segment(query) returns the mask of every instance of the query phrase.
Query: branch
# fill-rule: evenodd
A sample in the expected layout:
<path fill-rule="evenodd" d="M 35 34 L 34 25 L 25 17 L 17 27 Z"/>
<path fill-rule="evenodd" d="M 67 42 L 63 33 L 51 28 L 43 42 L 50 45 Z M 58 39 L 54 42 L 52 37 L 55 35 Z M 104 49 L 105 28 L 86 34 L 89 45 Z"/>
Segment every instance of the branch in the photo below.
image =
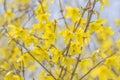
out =
<path fill-rule="evenodd" d="M 68 25 L 63 13 L 62 5 L 60 0 L 59 1 L 60 11 L 62 16 L 67 29 L 69 29 Z"/>
<path fill-rule="evenodd" d="M 41 0 L 38 0 L 38 1 L 40 4 L 41 8 L 44 14 L 45 12 L 45 11 Z"/>
<path fill-rule="evenodd" d="M 72 39 L 70 39 L 68 44 L 63 51 L 62 55 L 63 54 L 65 57 L 64 61 L 65 59 L 66 61 L 66 58 L 68 55 L 71 43 Z M 63 71 L 65 67 L 63 67 L 65 66 L 61 67 L 61 69 L 58 79 L 62 76 L 63 77 L 65 74 L 63 76 L 62 75 Z M 66 74 L 67 69 L 66 68 L 65 72 Z M 66 51 L 66 54 L 63 53 L 65 53 Z"/>
<path fill-rule="evenodd" d="M 85 74 L 78 80 L 82 80 L 84 78 L 93 70 L 103 62 L 107 59 L 113 56 L 114 55 L 116 54 L 114 53 L 110 55 L 102 60 L 93 67 Z"/>
<path fill-rule="evenodd" d="M 76 31 L 78 28 L 84 15 L 86 10 L 89 9 L 88 4 L 89 6 L 89 1 L 91 0 L 89 0 L 86 5 L 84 9 L 83 10 L 82 14 L 77 24 L 76 25 L 76 26 L 73 32 L 77 32 Z"/>
<path fill-rule="evenodd" d="M 22 59 L 21 64 L 22 69 L 22 73 L 24 80 L 25 80 L 25 70 L 24 65 L 24 61 Z M 21 47 L 21 56 L 23 56 L 23 49 Z"/>
<path fill-rule="evenodd" d="M 89 15 L 88 19 L 84 32 L 85 34 L 86 32 L 88 27 L 92 17 L 94 6 L 95 8 L 96 0 L 94 0 L 92 8 L 88 13 L 88 17 Z M 78 65 L 80 61 L 81 54 L 79 54 L 77 60 L 77 62 L 75 66 L 71 75 L 71 76 L 70 80 L 72 80 L 77 69 Z M 85 39 L 86 38 L 83 38 L 83 42 Z M 81 47 L 81 51 L 83 48 L 84 47 Z"/>
<path fill-rule="evenodd" d="M 40 66 L 53 77 L 54 80 L 56 80 L 55 76 L 44 66 L 41 62 L 40 63 L 38 59 L 37 61 L 37 58 L 33 56 L 31 52 L 23 45 L 22 45 L 17 41 L 13 38 L 12 37 L 9 33 L 5 28 L 4 26 L 3 26 L 7 33 L 10 38 L 20 46 L 22 47 L 20 48 L 24 48 L 28 53 Z"/>
<path fill-rule="evenodd" d="M 4 0 L 3 3 L 5 14 L 7 10 L 6 4 L 6 0 Z"/>

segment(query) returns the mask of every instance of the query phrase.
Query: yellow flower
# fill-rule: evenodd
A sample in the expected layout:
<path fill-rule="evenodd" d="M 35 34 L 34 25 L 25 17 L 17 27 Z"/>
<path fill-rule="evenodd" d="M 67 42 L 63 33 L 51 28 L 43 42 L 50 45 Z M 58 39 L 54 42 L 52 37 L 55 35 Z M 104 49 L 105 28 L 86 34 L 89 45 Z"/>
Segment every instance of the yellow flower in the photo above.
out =
<path fill-rule="evenodd" d="M 62 58 L 62 63 L 61 61 L 63 67 L 64 66 L 68 68 L 66 69 L 71 69 L 73 67 L 70 65 L 74 64 L 75 65 L 76 64 L 76 60 L 72 58 Z"/>
<path fill-rule="evenodd" d="M 108 20 L 98 19 L 95 23 L 91 23 L 90 26 L 90 31 L 93 32 L 98 32 L 102 31 L 103 27 L 102 25 L 106 23 L 107 21 Z"/>
<path fill-rule="evenodd" d="M 79 8 L 75 8 L 68 6 L 66 8 L 67 12 L 66 13 L 66 18 L 71 18 L 73 22 L 77 22 L 75 21 L 79 20 L 80 16 L 81 16 Z"/>
<path fill-rule="evenodd" d="M 4 62 L 1 66 L 0 64 L 0 68 L 7 70 L 11 69 L 10 68 L 10 64 L 6 62 Z"/>
<path fill-rule="evenodd" d="M 26 46 L 31 46 L 29 45 L 34 44 L 34 46 L 35 46 L 39 44 L 39 40 L 37 39 L 33 36 L 27 36 L 26 38 L 25 36 L 24 42 Z"/>
<path fill-rule="evenodd" d="M 102 25 L 103 24 L 107 23 L 108 21 L 105 19 L 99 19 L 95 22 Z"/>
<path fill-rule="evenodd" d="M 114 66 L 118 71 L 120 68 L 120 56 L 116 55 L 115 55 L 111 57 L 106 60 L 105 63 L 109 68 L 112 68 Z"/>
<path fill-rule="evenodd" d="M 39 15 L 43 13 L 41 6 L 37 6 L 39 7 L 35 10 L 35 14 L 38 15 Z"/>
<path fill-rule="evenodd" d="M 36 16 L 36 19 L 40 20 L 40 22 L 48 22 L 49 18 L 50 18 L 50 14 L 46 14 L 48 13 L 44 14 L 41 14 Z"/>
<path fill-rule="evenodd" d="M 41 63 L 44 59 L 49 60 L 48 52 L 42 47 L 34 47 L 34 49 L 30 51 L 33 56 L 37 58 Z"/>
<path fill-rule="evenodd" d="M 7 20 L 12 20 L 15 16 L 15 14 L 10 10 L 8 10 L 5 14 L 6 21 Z"/>
<path fill-rule="evenodd" d="M 118 19 L 115 20 L 116 26 L 120 26 L 120 20 Z"/>
<path fill-rule="evenodd" d="M 44 71 L 42 71 L 39 77 L 39 80 L 54 80 L 52 76 L 48 76 L 46 72 Z"/>
<path fill-rule="evenodd" d="M 30 65 L 28 69 L 31 71 L 35 71 L 37 67 L 37 65 L 33 64 L 31 65 Z"/>
<path fill-rule="evenodd" d="M 68 43 L 69 40 L 74 38 L 74 33 L 72 31 L 68 30 L 65 30 L 60 33 L 64 38 L 65 39 L 64 42 L 67 43 Z"/>
<path fill-rule="evenodd" d="M 72 55 L 81 54 L 81 52 L 80 45 L 76 42 L 71 42 L 70 47 L 70 54 Z"/>
<path fill-rule="evenodd" d="M 28 30 L 23 29 L 21 26 L 16 26 L 12 24 L 10 24 L 8 25 L 9 29 L 9 34 L 14 38 L 16 38 L 24 40 L 26 36 L 27 34 L 28 36 Z"/>
<path fill-rule="evenodd" d="M 14 53 L 13 51 L 14 55 L 19 55 L 21 52 L 19 48 L 17 47 L 15 47 L 14 49 Z"/>
<path fill-rule="evenodd" d="M 84 59 L 84 61 L 83 59 L 79 65 L 83 73 L 85 73 L 92 67 L 93 63 L 91 59 Z"/>
<path fill-rule="evenodd" d="M 101 41 L 105 40 L 110 37 L 114 35 L 114 31 L 109 27 L 106 27 L 102 28 L 102 29 L 97 35 L 98 39 Z"/>
<path fill-rule="evenodd" d="M 110 4 L 108 0 L 100 0 L 101 6 L 101 10 L 104 11 L 104 6 L 110 6 Z"/>
<path fill-rule="evenodd" d="M 32 34 L 37 33 L 39 34 L 40 33 L 44 30 L 45 26 L 43 23 L 36 23 L 38 24 L 34 24 L 32 27 L 32 33 L 31 31 Z"/>
<path fill-rule="evenodd" d="M 116 78 L 114 77 L 116 77 L 112 71 L 105 66 L 103 65 L 95 69 L 91 72 L 91 76 L 94 78 L 99 77 L 100 79 L 101 80 L 106 80 L 110 79 L 115 80 Z"/>
<path fill-rule="evenodd" d="M 109 40 L 104 40 L 101 46 L 101 49 L 104 51 L 110 49 L 113 44 L 113 42 L 110 38 Z"/>
<path fill-rule="evenodd" d="M 52 56 L 52 61 L 57 64 L 58 63 L 60 58 L 64 56 L 62 56 L 62 51 L 58 49 L 50 49 L 51 54 L 52 52 L 53 58 Z"/>
<path fill-rule="evenodd" d="M 108 56 L 104 53 L 100 53 L 100 54 L 102 58 L 106 58 Z"/>
<path fill-rule="evenodd" d="M 110 6 L 109 0 L 103 0 L 103 4 L 107 6 Z"/>
<path fill-rule="evenodd" d="M 29 65 L 29 63 L 34 60 L 33 59 L 29 54 L 30 53 L 24 53 L 23 55 L 18 58 L 17 62 L 19 62 L 23 61 L 24 65 L 24 67 L 30 66 Z"/>
<path fill-rule="evenodd" d="M 91 23 L 90 26 L 90 31 L 93 32 L 97 32 L 101 31 L 102 27 L 100 24 L 96 23 Z"/>
<path fill-rule="evenodd" d="M 84 46 L 87 45 L 90 40 L 90 33 L 88 32 L 84 33 L 83 29 L 78 29 L 76 33 L 75 34 L 75 38 L 77 42 L 78 42 L 80 46 Z M 85 41 L 84 39 L 85 37 Z"/>

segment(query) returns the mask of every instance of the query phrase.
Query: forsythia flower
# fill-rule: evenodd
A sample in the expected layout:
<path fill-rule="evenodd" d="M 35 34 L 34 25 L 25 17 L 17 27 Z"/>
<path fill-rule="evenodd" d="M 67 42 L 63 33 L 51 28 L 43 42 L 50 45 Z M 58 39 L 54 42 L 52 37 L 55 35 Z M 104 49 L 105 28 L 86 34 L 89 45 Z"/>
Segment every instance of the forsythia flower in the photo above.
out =
<path fill-rule="evenodd" d="M 23 29 L 21 26 L 17 26 L 10 24 L 8 26 L 10 30 L 9 34 L 11 34 L 9 35 L 15 38 L 18 38 L 19 40 L 19 38 L 23 40 L 24 40 L 26 36 L 28 33 L 28 31 Z"/>
<path fill-rule="evenodd" d="M 103 65 L 104 66 L 101 66 L 95 69 L 91 74 L 91 76 L 95 78 L 98 77 L 101 79 L 99 80 L 106 80 L 111 79 L 115 80 L 116 79 L 115 76 L 112 71 L 107 68 L 107 67 Z"/>
<path fill-rule="evenodd" d="M 100 19 L 98 20 L 94 23 L 91 23 L 90 26 L 90 31 L 93 32 L 99 32 L 103 30 L 103 26 L 101 26 L 107 22 L 107 20 Z"/>
<path fill-rule="evenodd" d="M 119 72 L 120 70 L 120 63 L 119 65 L 120 61 L 120 56 L 115 55 L 111 57 L 106 60 L 105 63 L 109 68 L 112 68 L 114 66 Z"/>
<path fill-rule="evenodd" d="M 76 62 L 76 60 L 71 58 L 63 58 L 62 61 L 62 66 L 68 67 L 66 68 L 68 69 L 72 68 L 71 65 L 71 64 L 75 64 Z"/>
<path fill-rule="evenodd" d="M 69 30 L 65 30 L 60 33 L 65 39 L 64 43 L 65 42 L 66 44 L 69 40 L 74 38 L 74 33 L 71 31 Z"/>
<path fill-rule="evenodd" d="M 10 20 L 14 18 L 15 16 L 15 14 L 10 10 L 8 10 L 5 15 L 5 18 L 8 20 Z"/>
<path fill-rule="evenodd" d="M 43 73 L 42 71 L 39 77 L 39 79 L 44 80 L 52 80 L 54 79 L 50 76 L 47 76 L 47 73 L 43 71 Z"/>
<path fill-rule="evenodd" d="M 83 60 L 82 60 L 80 64 L 79 65 L 79 66 L 83 72 L 84 73 L 86 73 L 93 64 L 92 60 L 90 59 L 85 59 Z"/>
<path fill-rule="evenodd" d="M 116 26 L 119 26 L 120 24 L 120 20 L 118 19 L 115 20 Z"/>
<path fill-rule="evenodd" d="M 40 20 L 40 22 L 44 22 L 43 23 L 48 21 L 50 17 L 50 15 L 48 14 L 39 14 L 41 15 L 37 15 L 36 18 Z"/>
<path fill-rule="evenodd" d="M 57 64 L 58 64 L 58 60 L 62 57 L 64 57 L 62 55 L 62 51 L 58 49 L 51 49 L 50 52 L 51 52 L 53 56 L 52 61 Z"/>
<path fill-rule="evenodd" d="M 24 54 L 18 58 L 17 62 L 23 61 L 24 63 L 24 67 L 30 66 L 28 64 L 32 61 L 33 61 L 32 57 L 28 54 L 30 53 L 26 53 Z"/>
<path fill-rule="evenodd" d="M 108 49 L 110 49 L 113 44 L 113 42 L 110 38 L 109 40 L 104 40 L 102 46 L 101 44 L 101 49 L 104 51 Z"/>
<path fill-rule="evenodd" d="M 78 20 L 79 20 L 79 19 L 81 15 L 79 9 L 80 8 L 74 8 L 69 6 L 67 7 L 66 8 L 67 12 L 66 13 L 66 18 L 72 18 L 72 21 L 75 22 Z"/>
<path fill-rule="evenodd" d="M 110 6 L 110 4 L 108 0 L 100 0 L 101 6 L 101 10 L 104 11 L 104 6 Z"/>
<path fill-rule="evenodd" d="M 87 43 L 88 45 L 88 43 L 90 40 L 90 33 L 88 32 L 84 33 L 83 30 L 84 29 L 78 29 L 76 33 L 75 34 L 75 38 L 79 45 L 81 46 L 85 46 Z M 83 39 L 84 37 L 85 39 L 86 40 Z"/>
<path fill-rule="evenodd" d="M 10 68 L 10 67 L 9 63 L 5 62 L 1 65 L 0 64 L 0 68 L 7 70 L 11 69 Z"/>
<path fill-rule="evenodd" d="M 70 54 L 72 55 L 81 54 L 81 52 L 80 45 L 74 42 L 71 42 L 70 47 Z"/>
<path fill-rule="evenodd" d="M 113 30 L 109 27 L 104 27 L 97 35 L 97 36 L 100 41 L 105 40 L 109 37 L 114 35 L 114 34 Z"/>

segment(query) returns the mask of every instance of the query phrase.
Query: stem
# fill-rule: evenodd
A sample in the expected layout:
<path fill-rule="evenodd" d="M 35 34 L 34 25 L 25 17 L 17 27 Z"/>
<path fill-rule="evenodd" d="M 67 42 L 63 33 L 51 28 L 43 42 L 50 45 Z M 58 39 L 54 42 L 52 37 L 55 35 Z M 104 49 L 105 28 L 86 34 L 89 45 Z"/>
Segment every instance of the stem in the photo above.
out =
<path fill-rule="evenodd" d="M 63 52 L 63 56 L 66 50 L 65 58 L 64 61 L 68 55 L 70 47 L 71 41 L 73 40 L 70 39 L 68 44 L 64 51 Z M 61 69 L 58 79 L 61 77 L 64 69 L 64 65 L 62 68 L 61 66 Z M 65 72 L 65 74 L 67 70 L 66 68 Z M 63 76 L 64 76 L 64 75 L 63 74 Z"/>
<path fill-rule="evenodd" d="M 6 0 L 4 0 L 3 3 L 5 14 L 7 10 L 6 4 Z"/>
<path fill-rule="evenodd" d="M 64 67 L 62 67 L 59 75 L 58 80 L 62 75 L 62 74 Z"/>
<path fill-rule="evenodd" d="M 24 61 L 22 59 L 21 64 L 22 69 L 22 73 L 24 80 L 25 80 L 25 70 L 24 65 Z M 21 56 L 23 56 L 23 49 L 21 47 Z"/>
<path fill-rule="evenodd" d="M 91 20 L 93 12 L 94 6 L 95 8 L 96 0 L 94 0 L 92 8 L 88 13 L 88 20 L 85 28 L 84 33 L 86 33 L 89 26 L 89 24 Z M 71 75 L 71 76 L 70 80 L 72 80 L 77 69 L 78 65 L 80 61 L 80 58 L 81 54 L 79 54 L 77 60 L 76 64 Z M 85 39 L 86 38 L 83 38 L 83 42 Z M 81 47 L 81 51 L 83 48 L 84 47 Z"/>
<path fill-rule="evenodd" d="M 59 0 L 60 10 L 62 16 L 67 29 L 69 29 L 68 25 L 63 13 L 62 5 L 60 0 Z"/>
<path fill-rule="evenodd" d="M 109 56 L 105 58 L 98 63 L 93 67 L 85 74 L 78 80 L 81 80 L 87 76 L 87 75 L 99 65 L 107 59 L 113 56 L 114 55 L 116 54 L 114 53 Z"/>
<path fill-rule="evenodd" d="M 84 9 L 83 10 L 82 14 L 77 24 L 76 25 L 76 26 L 73 32 L 77 32 L 76 31 L 78 28 L 84 15 L 86 10 L 88 9 L 89 1 L 91 0 L 89 0 L 86 5 Z"/>
<path fill-rule="evenodd" d="M 40 66 L 53 77 L 54 80 L 57 80 L 53 74 L 40 62 L 39 61 L 36 57 L 34 57 L 30 51 L 23 45 L 21 45 L 18 41 L 13 38 L 12 37 L 9 33 L 5 28 L 4 26 L 4 28 L 6 31 L 9 37 L 20 46 L 22 47 L 20 48 L 24 48 L 28 53 Z"/>
<path fill-rule="evenodd" d="M 38 64 L 42 66 L 42 68 L 48 72 L 54 79 L 55 80 L 56 80 L 56 79 L 52 73 L 41 63 L 40 63 L 38 59 L 37 61 L 37 58 L 33 56 L 29 50 L 24 46 L 23 46 L 20 44 L 14 39 L 13 39 L 16 43 L 25 49 L 28 53 Z"/>
<path fill-rule="evenodd" d="M 74 76 L 75 72 L 80 61 L 80 58 L 81 54 L 79 54 L 77 60 L 77 62 L 75 66 L 71 75 L 71 76 L 70 80 L 72 80 Z"/>
<path fill-rule="evenodd" d="M 44 13 L 45 13 L 44 6 L 43 8 L 42 1 L 40 0 L 37 1 L 40 3 L 41 8 L 43 12 Z"/>
<path fill-rule="evenodd" d="M 88 3 L 87 3 L 85 8 L 83 12 L 82 11 L 82 15 L 79 20 L 77 24 L 77 21 L 74 26 L 75 28 L 74 27 L 73 33 L 75 33 L 80 24 L 83 17 L 88 6 L 89 0 Z M 68 51 L 70 44 L 72 40 L 70 39 L 68 44 L 66 48 L 64 49 L 63 53 L 63 55 L 66 50 L 67 52 L 66 54 L 68 54 Z M 59 78 L 60 78 L 64 69 L 62 68 L 60 72 Z M 76 25 L 78 27 L 75 27 Z M 81 61 L 79 60 L 78 60 L 79 62 Z M 64 16 L 63 17 L 64 19 Z M 80 58 L 80 55 L 79 56 Z M 77 64 L 78 64 L 78 63 L 77 62 Z"/>

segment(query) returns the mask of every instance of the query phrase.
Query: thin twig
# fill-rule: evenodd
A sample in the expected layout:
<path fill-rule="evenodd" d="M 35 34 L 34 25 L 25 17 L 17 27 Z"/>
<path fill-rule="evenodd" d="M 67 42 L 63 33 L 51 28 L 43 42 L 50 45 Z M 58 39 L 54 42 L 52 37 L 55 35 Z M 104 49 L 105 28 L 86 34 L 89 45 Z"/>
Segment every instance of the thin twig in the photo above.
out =
<path fill-rule="evenodd" d="M 64 78 L 67 72 L 67 68 L 65 68 L 63 76 L 60 78 L 64 80 Z"/>
<path fill-rule="evenodd" d="M 98 63 L 93 67 L 85 74 L 78 80 L 82 80 L 84 78 L 92 71 L 99 65 L 107 59 L 113 56 L 114 55 L 116 54 L 114 53 L 109 56 L 105 58 Z"/>
<path fill-rule="evenodd" d="M 5 14 L 7 10 L 6 4 L 6 0 L 4 0 L 3 3 Z"/>
<path fill-rule="evenodd" d="M 94 0 L 92 8 L 88 13 L 89 18 L 88 19 L 84 32 L 85 34 L 87 30 L 91 19 L 92 18 L 93 10 L 95 6 L 96 2 L 96 0 Z M 79 54 L 77 60 L 76 64 L 73 70 L 70 80 L 72 80 L 77 69 L 78 65 L 80 61 L 81 54 Z M 83 38 L 83 42 L 85 39 L 86 38 Z M 81 47 L 81 51 L 83 48 L 84 47 Z M 90 12 L 90 16 L 89 14 Z"/>
<path fill-rule="evenodd" d="M 24 61 L 22 59 L 21 64 L 22 69 L 22 73 L 24 80 L 25 80 L 25 70 L 24 65 Z M 23 56 L 23 49 L 21 47 L 21 56 Z"/>
<path fill-rule="evenodd" d="M 12 37 L 6 29 L 5 29 L 9 37 L 15 42 L 22 48 L 24 48 L 27 52 L 39 65 L 47 72 L 52 76 L 54 80 L 56 80 L 55 76 L 47 69 L 44 65 L 40 62 L 39 61 L 36 57 L 34 57 L 30 51 L 23 45 L 22 45 L 17 41 L 13 38 Z M 5 28 L 5 27 L 4 26 L 4 28 Z"/>
<path fill-rule="evenodd" d="M 40 4 L 41 8 L 43 12 L 44 14 L 45 12 L 45 11 L 41 0 L 38 0 Z"/>
<path fill-rule="evenodd" d="M 23 25 L 24 28 L 30 20 L 34 17 L 34 12 Z"/>
<path fill-rule="evenodd" d="M 72 32 L 76 32 L 76 31 L 79 26 L 84 15 L 87 9 L 89 9 L 88 5 L 89 7 L 89 4 L 90 0 L 89 0 L 86 5 L 85 8 L 84 8 L 80 18 L 78 22 L 75 27 L 74 31 Z"/>
<path fill-rule="evenodd" d="M 60 0 L 59 1 L 60 11 L 62 16 L 67 29 L 69 29 L 68 25 L 63 13 L 62 4 Z"/>
<path fill-rule="evenodd" d="M 62 55 L 63 53 L 63 56 L 66 51 L 65 58 L 64 60 L 66 60 L 66 56 L 67 57 L 69 52 L 70 46 L 72 40 L 70 39 L 68 44 L 66 48 L 64 49 Z M 61 77 L 64 69 L 64 66 L 62 66 L 61 69 L 58 79 Z M 67 71 L 67 70 L 66 69 L 66 71 Z M 66 73 L 66 72 L 65 71 L 65 73 Z M 63 74 L 63 76 L 64 76 L 64 75 Z"/>
<path fill-rule="evenodd" d="M 77 23 L 76 22 L 74 26 L 76 26 L 76 24 L 77 24 L 77 27 L 75 28 L 74 28 L 73 33 L 75 33 L 78 27 L 81 22 L 82 19 L 85 13 L 86 9 L 88 6 L 89 1 L 86 5 L 86 6 L 82 14 L 82 15 L 79 20 L 78 23 Z M 64 54 L 66 50 L 67 52 L 70 46 L 70 44 L 72 40 L 70 39 L 68 44 L 66 48 L 63 50 L 63 54 Z M 64 69 L 61 69 L 59 77 L 60 78 Z M 63 18 L 64 18 L 64 17 L 63 16 Z M 68 52 L 67 53 L 68 55 Z M 79 56 L 80 58 L 80 55 Z M 79 61 L 80 63 L 80 60 Z"/>

